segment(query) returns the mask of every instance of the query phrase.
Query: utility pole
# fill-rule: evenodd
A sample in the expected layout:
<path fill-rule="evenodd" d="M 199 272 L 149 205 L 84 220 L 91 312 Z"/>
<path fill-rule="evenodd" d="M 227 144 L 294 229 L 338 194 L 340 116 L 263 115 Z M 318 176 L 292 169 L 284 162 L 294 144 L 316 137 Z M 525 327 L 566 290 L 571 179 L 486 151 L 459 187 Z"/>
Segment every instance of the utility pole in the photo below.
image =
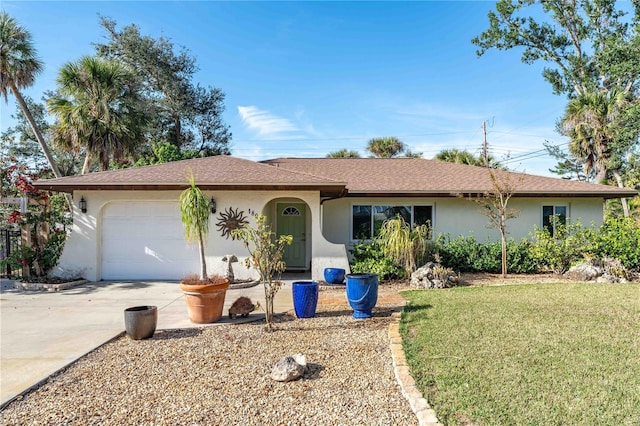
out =
<path fill-rule="evenodd" d="M 488 148 L 487 141 L 486 124 L 486 120 L 483 120 L 482 124 L 483 134 L 482 158 L 484 163 L 484 167 L 489 167 L 488 160 Z"/>

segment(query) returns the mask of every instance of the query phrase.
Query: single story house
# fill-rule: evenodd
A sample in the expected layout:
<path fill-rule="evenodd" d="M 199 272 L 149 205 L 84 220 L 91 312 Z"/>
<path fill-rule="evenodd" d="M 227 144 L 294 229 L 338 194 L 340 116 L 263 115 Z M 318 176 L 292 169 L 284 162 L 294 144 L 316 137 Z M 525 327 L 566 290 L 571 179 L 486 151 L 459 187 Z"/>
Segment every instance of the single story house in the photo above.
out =
<path fill-rule="evenodd" d="M 310 270 L 313 279 L 322 279 L 324 267 L 348 268 L 348 250 L 354 242 L 369 238 L 386 218 L 400 214 L 413 224 L 430 223 L 434 234 L 471 235 L 482 241 L 488 238 L 499 239 L 499 231 L 487 227 L 488 221 L 477 205 L 465 198 L 487 194 L 494 186 L 487 168 L 416 158 L 280 158 L 259 162 L 228 156 L 214 156 L 155 165 L 37 181 L 38 189 L 72 193 L 74 224 L 54 276 L 82 276 L 90 280 L 177 280 L 200 269 L 197 248 L 185 242 L 178 205 L 179 194 L 188 186 L 187 177 L 193 172 L 197 185 L 212 199 L 212 211 L 206 255 L 209 272 L 224 274 L 226 265 L 221 259 L 228 254 L 235 254 L 241 262 L 247 253 L 243 243 L 230 237 L 230 230 L 244 221 L 253 222 L 253 212 L 266 215 L 276 234 L 293 234 L 294 242 L 284 254 L 289 270 Z M 526 238 L 535 226 L 548 226 L 550 217 L 556 214 L 587 223 L 602 224 L 604 199 L 636 196 L 638 191 L 595 184 L 495 170 L 495 180 L 512 187 L 513 193 L 509 205 L 519 211 L 519 215 L 507 223 L 510 236 L 516 239 Z M 237 278 L 249 278 L 258 276 L 239 262 L 233 266 Z"/>

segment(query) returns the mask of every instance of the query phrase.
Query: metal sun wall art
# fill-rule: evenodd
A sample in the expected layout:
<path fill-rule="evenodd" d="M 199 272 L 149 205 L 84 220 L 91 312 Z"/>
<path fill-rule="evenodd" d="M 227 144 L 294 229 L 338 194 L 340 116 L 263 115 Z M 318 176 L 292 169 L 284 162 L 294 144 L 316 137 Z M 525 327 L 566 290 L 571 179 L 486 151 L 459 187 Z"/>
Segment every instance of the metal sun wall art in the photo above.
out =
<path fill-rule="evenodd" d="M 247 218 L 244 214 L 244 211 L 238 211 L 239 209 L 234 210 L 233 208 L 229 207 L 219 214 L 218 219 L 219 219 L 216 225 L 222 236 L 224 236 L 227 240 L 230 236 L 234 241 L 236 238 L 232 233 L 233 230 L 238 229 L 242 227 L 248 223 Z"/>

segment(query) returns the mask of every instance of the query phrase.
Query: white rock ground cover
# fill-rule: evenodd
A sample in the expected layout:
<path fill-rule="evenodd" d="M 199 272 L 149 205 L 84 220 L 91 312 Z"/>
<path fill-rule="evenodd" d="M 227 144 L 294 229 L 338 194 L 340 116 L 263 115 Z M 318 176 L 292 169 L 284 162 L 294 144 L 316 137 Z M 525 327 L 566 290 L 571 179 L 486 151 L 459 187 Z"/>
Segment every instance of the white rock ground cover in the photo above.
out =
<path fill-rule="evenodd" d="M 352 311 L 342 306 L 320 306 L 315 319 L 296 319 L 290 315 L 278 316 L 276 332 L 263 332 L 263 322 L 211 326 L 203 328 L 157 331 L 152 339 L 135 341 L 123 336 L 99 348 L 50 379 L 42 386 L 7 406 L 0 414 L 0 425 L 58 424 L 97 425 L 101 424 L 242 425 L 418 425 L 417 419 L 395 380 L 388 338 L 388 329 L 395 306 L 377 305 L 372 319 L 356 320 L 351 317 Z M 307 372 L 298 380 L 286 383 L 272 380 L 269 374 L 275 362 L 282 357 L 296 353 L 305 354 L 308 364 Z"/>

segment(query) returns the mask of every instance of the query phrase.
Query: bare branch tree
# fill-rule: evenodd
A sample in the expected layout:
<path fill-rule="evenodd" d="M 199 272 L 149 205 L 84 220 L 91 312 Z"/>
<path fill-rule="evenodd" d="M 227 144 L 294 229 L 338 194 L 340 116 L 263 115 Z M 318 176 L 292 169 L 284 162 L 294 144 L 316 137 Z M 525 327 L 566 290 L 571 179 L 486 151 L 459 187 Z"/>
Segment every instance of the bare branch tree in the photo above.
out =
<path fill-rule="evenodd" d="M 515 191 L 515 186 L 511 180 L 511 175 L 507 173 L 496 174 L 494 170 L 489 168 L 488 171 L 492 186 L 492 189 L 475 198 L 471 197 L 469 199 L 479 205 L 483 214 L 489 218 L 489 227 L 498 229 L 501 235 L 502 257 L 502 266 L 501 275 L 504 279 L 508 271 L 507 256 L 507 233 L 506 224 L 507 220 L 517 217 L 519 213 L 518 209 L 509 208 L 508 203 Z"/>

